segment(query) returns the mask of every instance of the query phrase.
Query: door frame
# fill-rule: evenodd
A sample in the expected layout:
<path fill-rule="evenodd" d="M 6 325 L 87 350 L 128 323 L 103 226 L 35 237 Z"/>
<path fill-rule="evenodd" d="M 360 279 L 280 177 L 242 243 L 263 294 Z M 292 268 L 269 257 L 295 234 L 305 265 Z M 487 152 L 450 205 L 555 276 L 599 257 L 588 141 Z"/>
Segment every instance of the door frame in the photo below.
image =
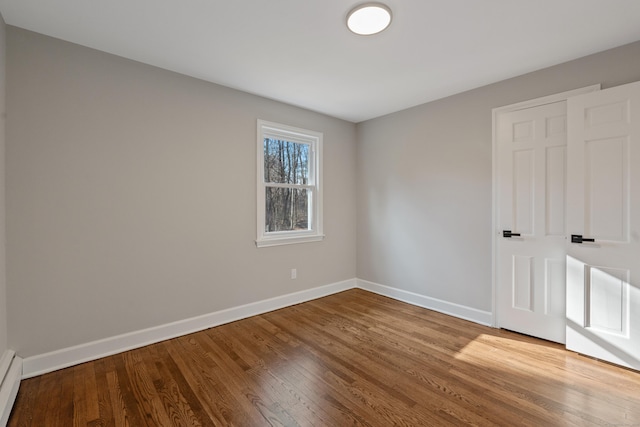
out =
<path fill-rule="evenodd" d="M 498 208 L 497 204 L 498 200 L 498 159 L 497 122 L 499 115 L 506 113 L 536 107 L 547 104 L 564 101 L 571 97 L 601 90 L 601 83 L 572 90 L 546 96 L 492 109 L 492 234 L 492 322 L 491 326 L 495 328 L 499 328 L 498 297 L 497 287 L 498 285 L 497 268 L 498 260 L 497 247 L 498 239 L 501 235 L 501 230 L 498 230 Z"/>

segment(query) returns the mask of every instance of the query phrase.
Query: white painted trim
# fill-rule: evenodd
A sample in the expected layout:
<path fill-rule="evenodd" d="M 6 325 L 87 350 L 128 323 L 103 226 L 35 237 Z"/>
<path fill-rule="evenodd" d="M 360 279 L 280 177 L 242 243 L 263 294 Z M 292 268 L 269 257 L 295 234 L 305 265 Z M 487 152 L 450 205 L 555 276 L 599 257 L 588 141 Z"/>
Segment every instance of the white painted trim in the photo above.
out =
<path fill-rule="evenodd" d="M 15 352 L 7 350 L 2 356 L 1 363 L 3 371 L 0 374 L 2 377 L 0 387 L 0 426 L 6 426 L 14 403 L 17 395 L 22 375 L 23 362 L 21 358 L 15 356 Z"/>
<path fill-rule="evenodd" d="M 323 227 L 323 133 L 258 119 L 257 126 L 257 231 L 256 246 L 260 248 L 265 247 L 289 244 L 306 243 L 324 240 Z M 264 183 L 264 140 L 266 135 L 274 136 L 293 142 L 309 145 L 311 152 L 309 181 L 306 185 L 296 184 L 288 184 Z M 301 231 L 265 232 L 265 187 L 305 188 L 311 190 L 309 218 L 311 229 Z"/>
<path fill-rule="evenodd" d="M 596 84 L 594 85 L 588 86 L 572 90 L 550 95 L 500 107 L 492 109 L 494 119 L 499 113 L 509 112 L 526 109 L 542 105 L 549 104 L 566 100 L 571 97 L 577 96 L 583 94 L 598 91 L 601 89 L 601 84 Z"/>
<path fill-rule="evenodd" d="M 372 292 L 397 300 L 459 318 L 487 326 L 491 326 L 492 317 L 492 313 L 426 296 L 412 292 L 387 286 L 364 280 L 357 279 L 357 283 L 359 288 Z"/>
<path fill-rule="evenodd" d="M 35 356 L 24 358 L 23 378 L 29 378 L 71 366 L 144 346 L 206 329 L 304 302 L 347 290 L 356 287 L 356 279 L 348 280 L 293 293 L 260 301 L 154 327 L 87 343 Z"/>
<path fill-rule="evenodd" d="M 380 284 L 354 278 L 348 280 L 264 300 L 154 327 L 124 334 L 25 358 L 22 362 L 22 378 L 25 379 L 86 362 L 210 328 L 235 321 L 355 288 L 359 288 L 411 304 L 484 325 L 491 325 L 491 313 Z"/>
<path fill-rule="evenodd" d="M 0 358 L 0 383 L 1 385 L 5 377 L 9 370 L 12 361 L 15 356 L 15 352 L 11 350 L 6 350 Z"/>
<path fill-rule="evenodd" d="M 263 247 L 276 246 L 292 244 L 297 244 L 314 242 L 323 240 L 325 236 L 324 234 L 320 235 L 298 236 L 285 236 L 279 239 L 277 238 L 273 238 L 260 240 L 256 240 L 256 246 L 260 248 Z"/>
<path fill-rule="evenodd" d="M 497 131 L 497 121 L 500 114 L 539 106 L 556 102 L 564 101 L 571 97 L 600 90 L 602 86 L 599 84 L 589 86 L 547 96 L 492 109 L 492 234 L 492 316 L 491 325 L 499 328 L 497 292 L 497 243 L 501 230 L 498 230 L 498 212 L 497 201 L 498 168 Z"/>

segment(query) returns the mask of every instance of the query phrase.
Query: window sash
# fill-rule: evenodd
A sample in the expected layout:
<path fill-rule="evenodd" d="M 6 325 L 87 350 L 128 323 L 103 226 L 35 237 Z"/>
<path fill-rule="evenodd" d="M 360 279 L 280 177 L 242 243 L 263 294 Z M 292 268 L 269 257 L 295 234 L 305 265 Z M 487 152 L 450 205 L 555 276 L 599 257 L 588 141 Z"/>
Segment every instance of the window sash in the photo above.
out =
<path fill-rule="evenodd" d="M 322 206 L 321 165 L 322 135 L 321 133 L 295 128 L 289 126 L 258 120 L 258 154 L 257 158 L 258 186 L 258 193 L 257 236 L 256 243 L 258 247 L 295 243 L 323 240 L 322 227 Z M 307 165 L 308 169 L 308 182 L 304 184 L 299 183 L 295 184 L 291 183 L 266 182 L 265 173 L 265 158 L 264 141 L 267 138 L 299 144 L 304 144 L 309 146 Z M 266 198 L 267 188 L 280 188 L 300 190 L 306 190 L 308 199 L 307 219 L 308 229 L 298 230 L 266 231 Z"/>
<path fill-rule="evenodd" d="M 292 189 L 314 190 L 317 187 L 315 185 L 305 184 L 286 184 L 282 183 L 264 182 L 263 184 L 265 188 L 268 187 L 287 188 Z"/>
<path fill-rule="evenodd" d="M 306 146 L 306 161 L 298 165 L 303 171 L 306 167 L 306 176 L 302 175 L 300 178 L 310 184 L 313 184 L 315 172 L 314 167 L 314 144 L 309 142 L 304 142 L 296 140 L 293 138 L 282 139 L 284 138 L 275 138 L 264 134 L 263 141 L 266 146 L 266 140 L 271 140 L 275 143 L 284 142 L 292 144 Z M 266 176 L 262 176 L 265 182 L 272 183 L 286 184 L 289 182 L 283 181 L 278 181 L 276 176 L 269 180 L 268 181 Z M 287 165 L 290 169 L 292 165 L 287 161 L 291 159 L 286 159 L 285 164 L 277 165 L 275 166 L 281 166 L 286 169 Z M 263 171 L 267 174 L 266 168 L 264 167 L 267 160 L 263 149 Z M 296 176 L 298 171 L 293 171 Z M 292 171 L 288 170 L 290 174 Z"/>
<path fill-rule="evenodd" d="M 283 187 L 277 186 L 267 186 L 264 193 L 269 193 L 268 189 L 278 189 L 293 190 L 287 196 L 289 199 L 286 204 L 277 204 L 283 200 L 271 199 L 265 195 L 265 216 L 263 225 L 265 234 L 270 235 L 273 233 L 280 233 L 303 232 L 313 231 L 313 199 L 314 197 L 312 189 Z M 300 218 L 306 223 L 306 228 L 295 228 L 276 230 L 269 230 L 269 225 L 283 225 L 290 221 L 290 226 L 295 221 L 297 225 Z M 294 201 L 305 205 L 303 209 L 298 209 L 301 205 L 295 206 Z M 269 200 L 271 201 L 273 210 L 267 209 Z M 294 196 L 294 190 L 298 190 L 303 193 Z M 302 216 L 293 216 L 297 213 Z M 278 207 L 281 208 L 278 213 Z"/>

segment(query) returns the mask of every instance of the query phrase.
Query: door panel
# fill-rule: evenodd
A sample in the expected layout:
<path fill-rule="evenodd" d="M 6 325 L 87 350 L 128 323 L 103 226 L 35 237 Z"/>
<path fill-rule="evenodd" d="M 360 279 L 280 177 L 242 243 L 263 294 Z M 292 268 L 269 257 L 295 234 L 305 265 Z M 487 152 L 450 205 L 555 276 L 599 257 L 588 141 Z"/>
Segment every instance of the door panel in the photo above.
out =
<path fill-rule="evenodd" d="M 634 83 L 568 99 L 569 141 L 567 149 L 567 221 L 570 234 L 581 235 L 586 238 L 593 238 L 595 242 L 569 243 L 567 249 L 567 321 L 566 344 L 568 349 L 636 369 L 640 369 L 640 255 L 640 117 L 637 112 L 640 108 L 640 83 Z"/>
<path fill-rule="evenodd" d="M 566 172 L 566 102 L 563 101 L 501 114 L 497 121 L 498 175 L 498 225 L 501 230 L 510 230 L 521 235 L 510 238 L 500 238 L 497 243 L 498 299 L 498 326 L 508 329 L 563 343 L 565 339 L 565 252 L 566 224 L 565 220 Z"/>
<path fill-rule="evenodd" d="M 535 163 L 535 154 L 533 150 L 518 150 L 513 152 L 513 179 L 514 183 L 513 202 L 513 218 L 512 222 L 514 229 L 523 234 L 530 235 L 534 233 L 533 221 L 534 215 L 534 205 L 535 177 L 534 173 Z"/>
<path fill-rule="evenodd" d="M 565 216 L 566 182 L 566 147 L 562 146 L 546 148 L 546 198 L 545 202 L 546 228 L 546 235 L 565 236 Z"/>
<path fill-rule="evenodd" d="M 625 309 L 628 304 L 628 294 L 629 270 L 600 267 L 586 266 L 586 278 L 588 292 L 587 296 L 586 326 L 590 328 L 598 329 L 604 332 L 612 333 L 624 336 L 627 332 L 625 326 L 628 322 L 628 314 Z"/>
<path fill-rule="evenodd" d="M 533 271 L 533 264 L 534 258 L 530 256 L 514 256 L 512 269 L 513 273 L 512 291 L 513 295 L 512 307 L 517 309 L 529 311 L 533 311 L 533 291 L 532 287 Z"/>
<path fill-rule="evenodd" d="M 628 174 L 626 163 L 628 156 L 628 144 L 625 138 L 613 138 L 589 140 L 584 142 L 585 158 L 584 178 L 585 182 L 585 201 L 584 230 L 585 234 L 601 240 L 611 240 L 621 242 L 627 240 L 626 226 L 627 228 L 628 192 L 627 188 Z"/>
<path fill-rule="evenodd" d="M 548 316 L 553 316 L 557 318 L 563 318 L 565 315 L 566 294 L 565 289 L 566 271 L 564 258 L 552 259 L 545 259 L 545 301 L 544 314 Z"/>

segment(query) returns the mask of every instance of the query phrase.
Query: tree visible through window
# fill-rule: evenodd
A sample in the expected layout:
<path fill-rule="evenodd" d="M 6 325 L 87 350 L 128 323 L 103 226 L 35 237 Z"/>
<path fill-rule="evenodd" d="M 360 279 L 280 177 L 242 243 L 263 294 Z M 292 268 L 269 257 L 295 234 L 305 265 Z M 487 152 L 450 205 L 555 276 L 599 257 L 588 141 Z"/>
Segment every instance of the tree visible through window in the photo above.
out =
<path fill-rule="evenodd" d="M 322 237 L 321 232 L 320 161 L 322 134 L 315 132 L 258 120 L 258 155 L 259 177 L 258 182 L 258 246 L 262 246 L 318 240 Z"/>
<path fill-rule="evenodd" d="M 309 230 L 309 210 L 308 190 L 305 186 L 309 185 L 309 145 L 264 137 L 264 178 L 267 185 L 266 193 L 265 232 L 292 230 Z M 296 187 L 282 186 L 277 184 L 288 184 Z"/>

